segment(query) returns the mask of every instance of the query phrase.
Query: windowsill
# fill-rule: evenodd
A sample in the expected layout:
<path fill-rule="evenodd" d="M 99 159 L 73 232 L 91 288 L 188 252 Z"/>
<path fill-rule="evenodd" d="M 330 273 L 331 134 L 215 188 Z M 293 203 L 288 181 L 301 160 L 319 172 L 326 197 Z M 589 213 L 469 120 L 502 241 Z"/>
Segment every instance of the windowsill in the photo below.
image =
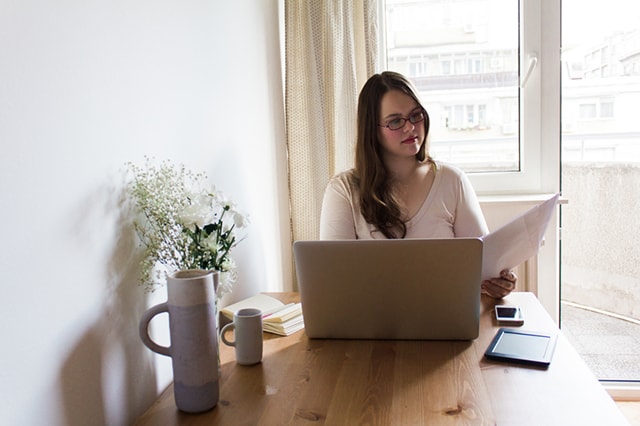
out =
<path fill-rule="evenodd" d="M 640 383 L 636 381 L 628 382 L 621 382 L 601 380 L 601 383 L 612 398 L 617 401 L 640 401 Z"/>
<path fill-rule="evenodd" d="M 497 195 L 478 195 L 479 203 L 485 205 L 515 204 L 526 205 L 536 205 L 551 198 L 555 193 L 541 193 L 539 194 L 519 194 Z M 559 200 L 559 204 L 567 204 L 569 200 L 561 196 Z"/>

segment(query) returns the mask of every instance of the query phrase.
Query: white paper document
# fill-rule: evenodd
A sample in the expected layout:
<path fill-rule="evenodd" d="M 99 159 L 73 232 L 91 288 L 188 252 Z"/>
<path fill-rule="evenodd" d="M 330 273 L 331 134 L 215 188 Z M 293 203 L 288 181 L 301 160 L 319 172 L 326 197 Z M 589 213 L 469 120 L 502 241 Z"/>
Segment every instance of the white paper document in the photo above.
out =
<path fill-rule="evenodd" d="M 529 210 L 503 226 L 482 238 L 484 243 L 482 280 L 498 277 L 503 269 L 512 269 L 537 254 L 553 212 L 561 194 L 557 194 Z"/>

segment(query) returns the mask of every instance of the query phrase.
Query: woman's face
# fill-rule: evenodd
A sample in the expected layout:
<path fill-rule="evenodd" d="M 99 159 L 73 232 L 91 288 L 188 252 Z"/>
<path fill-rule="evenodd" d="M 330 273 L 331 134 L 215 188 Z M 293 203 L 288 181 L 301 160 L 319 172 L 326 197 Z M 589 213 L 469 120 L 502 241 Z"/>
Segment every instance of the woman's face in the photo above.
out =
<path fill-rule="evenodd" d="M 425 127 L 424 114 L 421 108 L 412 97 L 398 90 L 389 90 L 382 98 L 380 108 L 380 117 L 378 117 L 378 124 L 385 127 L 379 127 L 378 130 L 379 141 L 383 148 L 386 157 L 411 157 L 417 154 L 421 145 L 425 138 Z M 391 129 L 401 123 L 405 121 L 401 127 L 395 130 Z M 397 119 L 405 119 L 398 122 Z"/>

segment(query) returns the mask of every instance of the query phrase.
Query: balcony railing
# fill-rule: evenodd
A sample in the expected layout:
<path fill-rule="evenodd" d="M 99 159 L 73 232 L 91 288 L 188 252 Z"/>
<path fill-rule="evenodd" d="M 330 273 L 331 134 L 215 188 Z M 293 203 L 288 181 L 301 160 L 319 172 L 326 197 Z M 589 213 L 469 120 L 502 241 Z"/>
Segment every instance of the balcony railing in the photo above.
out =
<path fill-rule="evenodd" d="M 412 80 L 420 92 L 424 91 L 460 89 L 476 89 L 481 88 L 483 89 L 501 87 L 513 87 L 514 89 L 518 87 L 518 75 L 516 71 L 510 71 L 508 72 L 482 73 L 454 75 L 426 76 L 427 77 L 412 77 Z"/>

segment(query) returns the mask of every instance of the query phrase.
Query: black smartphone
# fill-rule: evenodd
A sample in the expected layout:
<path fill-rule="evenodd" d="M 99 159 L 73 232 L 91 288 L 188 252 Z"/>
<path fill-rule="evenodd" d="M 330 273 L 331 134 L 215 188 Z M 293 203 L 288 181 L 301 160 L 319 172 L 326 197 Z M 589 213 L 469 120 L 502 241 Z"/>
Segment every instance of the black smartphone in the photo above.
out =
<path fill-rule="evenodd" d="M 524 321 L 523 315 L 521 310 L 519 306 L 515 306 L 497 305 L 495 309 L 496 318 L 499 323 L 507 325 L 523 325 Z"/>

